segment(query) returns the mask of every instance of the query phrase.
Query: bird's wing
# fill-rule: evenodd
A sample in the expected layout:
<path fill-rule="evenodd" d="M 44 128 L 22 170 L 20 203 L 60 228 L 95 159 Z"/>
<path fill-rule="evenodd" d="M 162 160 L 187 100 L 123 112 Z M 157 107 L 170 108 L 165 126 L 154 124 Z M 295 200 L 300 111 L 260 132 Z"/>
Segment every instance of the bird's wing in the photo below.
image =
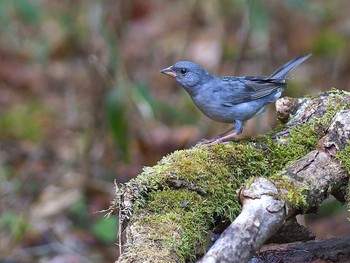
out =
<path fill-rule="evenodd" d="M 223 105 L 227 106 L 231 106 L 237 104 L 262 98 L 269 95 L 279 88 L 285 88 L 286 84 L 285 82 L 286 78 L 273 78 L 266 76 L 248 76 L 244 77 L 221 77 L 222 88 L 226 91 L 222 97 L 223 102 L 224 101 Z"/>

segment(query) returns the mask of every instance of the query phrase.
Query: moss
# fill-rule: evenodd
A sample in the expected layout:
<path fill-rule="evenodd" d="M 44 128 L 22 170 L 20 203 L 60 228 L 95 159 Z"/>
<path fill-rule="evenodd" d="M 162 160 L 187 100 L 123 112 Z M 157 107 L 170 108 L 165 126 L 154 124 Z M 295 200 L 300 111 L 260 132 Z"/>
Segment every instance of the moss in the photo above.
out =
<path fill-rule="evenodd" d="M 304 195 L 304 191 L 308 190 L 308 188 L 306 187 L 299 187 L 294 184 L 287 176 L 282 176 L 277 175 L 270 177 L 270 178 L 278 189 L 280 190 L 280 197 L 286 201 L 292 207 L 297 210 L 307 211 L 309 207 L 306 201 L 306 197 Z"/>
<path fill-rule="evenodd" d="M 347 144 L 344 149 L 341 150 L 337 152 L 336 157 L 341 163 L 342 168 L 345 169 L 350 175 L 350 144 Z M 350 211 L 350 180 L 349 182 L 346 191 L 346 199 L 347 203 L 348 211 Z M 350 218 L 349 219 L 350 221 Z"/>
<path fill-rule="evenodd" d="M 208 230 L 214 225 L 215 218 L 221 218 L 227 220 L 233 220 L 241 210 L 237 198 L 237 192 L 244 183 L 252 183 L 251 178 L 258 177 L 267 177 L 274 181 L 278 187 L 282 189 L 281 196 L 295 208 L 308 209 L 303 193 L 307 189 L 294 186 L 286 177 L 280 177 L 281 173 L 289 164 L 315 149 L 318 141 L 323 135 L 335 113 L 342 107 L 349 106 L 339 99 L 343 92 L 337 91 L 331 91 L 327 106 L 327 113 L 321 118 L 290 128 L 290 136 L 280 140 L 272 140 L 271 136 L 276 130 L 265 136 L 241 140 L 224 145 L 220 144 L 211 147 L 203 146 L 175 152 L 165 157 L 155 166 L 145 168 L 143 173 L 123 186 L 119 192 L 119 197 L 127 189 L 133 193 L 134 201 L 131 222 L 143 227 L 147 230 L 147 235 L 141 243 L 145 246 L 151 245 L 157 240 L 166 245 L 168 250 L 177 255 L 181 262 L 195 261 L 194 255 L 204 253 Z M 346 147 L 339 157 L 344 159 L 343 163 L 348 169 L 350 165 L 349 159 L 350 148 Z M 174 185 L 173 180 L 179 182 Z"/>
<path fill-rule="evenodd" d="M 336 159 L 338 159 L 341 163 L 342 168 L 345 169 L 350 175 L 350 144 L 348 143 L 342 150 L 338 151 L 336 155 Z"/>
<path fill-rule="evenodd" d="M 272 140 L 269 136 L 265 137 L 266 141 L 267 150 L 266 154 L 273 173 L 282 169 L 291 162 L 305 155 L 310 151 L 314 149 L 318 141 L 323 134 L 319 132 L 314 123 L 307 123 L 296 127 L 292 127 L 290 130 L 290 135 L 288 140 L 282 141 L 278 143 Z M 269 172 L 271 173 L 271 169 Z"/>
<path fill-rule="evenodd" d="M 347 192 L 346 199 L 347 203 L 348 211 L 350 211 L 350 183 L 349 181 L 347 188 Z M 350 218 L 348 218 L 349 219 L 350 221 Z"/>

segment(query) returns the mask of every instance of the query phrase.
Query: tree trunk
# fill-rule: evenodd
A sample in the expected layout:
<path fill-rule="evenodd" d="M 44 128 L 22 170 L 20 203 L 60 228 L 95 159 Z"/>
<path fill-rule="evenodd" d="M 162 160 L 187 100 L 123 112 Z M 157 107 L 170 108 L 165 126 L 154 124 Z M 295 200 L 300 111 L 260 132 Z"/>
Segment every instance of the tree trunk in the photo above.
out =
<path fill-rule="evenodd" d="M 267 135 L 243 139 L 230 143 L 208 146 L 199 145 L 187 150 L 178 151 L 164 158 L 155 166 L 145 168 L 143 173 L 136 178 L 118 188 L 116 198 L 112 203 L 110 211 L 118 210 L 120 223 L 119 236 L 120 256 L 118 262 L 194 262 L 200 258 L 200 262 L 248 262 L 259 248 L 287 222 L 297 214 L 315 211 L 326 197 L 332 194 L 340 200 L 344 200 L 350 167 L 350 93 L 342 91 L 332 90 L 314 97 L 301 99 L 283 98 L 276 102 L 278 118 L 284 123 Z M 213 245 L 209 238 L 220 235 Z"/>

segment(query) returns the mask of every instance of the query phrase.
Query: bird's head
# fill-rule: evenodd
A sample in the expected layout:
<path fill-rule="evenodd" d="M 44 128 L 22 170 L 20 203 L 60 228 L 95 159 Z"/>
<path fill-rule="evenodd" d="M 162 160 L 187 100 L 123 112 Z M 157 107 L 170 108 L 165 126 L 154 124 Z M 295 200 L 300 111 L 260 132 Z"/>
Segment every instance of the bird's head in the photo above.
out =
<path fill-rule="evenodd" d="M 161 73 L 168 75 L 175 78 L 177 82 L 181 85 L 190 93 L 194 92 L 194 89 L 199 88 L 201 84 L 208 80 L 212 76 L 208 72 L 198 65 L 192 62 L 188 61 L 180 61 L 169 67 L 162 70 L 161 69 Z"/>

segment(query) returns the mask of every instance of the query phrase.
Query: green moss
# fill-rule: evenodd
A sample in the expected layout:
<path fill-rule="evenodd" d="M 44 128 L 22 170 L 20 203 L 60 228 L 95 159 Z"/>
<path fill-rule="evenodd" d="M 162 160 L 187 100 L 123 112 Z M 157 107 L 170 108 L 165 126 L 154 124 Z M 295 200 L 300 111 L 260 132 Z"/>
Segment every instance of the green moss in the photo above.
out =
<path fill-rule="evenodd" d="M 346 197 L 347 203 L 348 211 L 350 211 L 350 183 L 349 181 L 347 188 L 347 193 Z M 350 218 L 348 218 L 349 219 L 350 221 Z"/>
<path fill-rule="evenodd" d="M 348 143 L 345 147 L 345 148 L 337 152 L 336 157 L 341 163 L 342 168 L 345 169 L 350 175 L 350 144 Z"/>
<path fill-rule="evenodd" d="M 316 127 L 316 123 L 307 123 L 296 127 L 292 127 L 290 130 L 290 135 L 288 139 L 279 143 L 277 143 L 268 136 L 265 137 L 266 141 L 267 151 L 266 153 L 271 170 L 269 172 L 271 175 L 271 172 L 279 171 L 291 162 L 303 156 L 309 152 L 314 149 L 319 139 L 322 135 Z"/>
<path fill-rule="evenodd" d="M 307 189 L 294 186 L 286 177 L 279 176 L 289 164 L 315 149 L 318 141 L 323 135 L 335 113 L 342 107 L 349 107 L 342 101 L 337 101 L 342 92 L 331 90 L 327 106 L 328 112 L 321 118 L 290 128 L 290 135 L 282 140 L 272 140 L 270 135 L 276 132 L 276 130 L 267 135 L 253 139 L 249 141 L 245 139 L 224 145 L 220 144 L 211 147 L 203 146 L 181 151 L 177 151 L 165 157 L 156 165 L 152 167 L 145 168 L 143 173 L 123 186 L 120 190 L 121 195 L 126 188 L 135 196 L 132 214 L 131 223 L 135 222 L 147 230 L 147 239 L 140 242 L 146 246 L 156 240 L 162 240 L 162 244 L 166 244 L 168 250 L 177 255 L 181 262 L 195 261 L 194 255 L 203 253 L 206 245 L 208 229 L 212 227 L 216 218 L 227 220 L 233 220 L 241 210 L 237 198 L 237 193 L 242 185 L 251 183 L 253 177 L 269 177 L 281 190 L 281 196 L 295 208 L 306 210 L 307 206 L 303 193 Z M 339 157 L 344 159 L 344 164 L 348 169 L 350 165 L 349 159 L 350 148 L 346 147 Z"/>
<path fill-rule="evenodd" d="M 280 190 L 280 196 L 278 197 L 283 197 L 281 198 L 287 201 L 290 206 L 297 210 L 307 211 L 308 209 L 308 205 L 306 201 L 306 199 L 303 193 L 304 191 L 309 189 L 306 187 L 299 187 L 294 184 L 287 176 L 280 176 L 276 175 L 270 178 L 278 189 Z"/>
<path fill-rule="evenodd" d="M 340 151 L 337 152 L 336 157 L 341 163 L 342 168 L 345 169 L 350 175 L 350 144 L 348 143 L 345 147 L 345 148 Z M 349 180 L 348 186 L 346 190 L 346 198 L 348 209 L 349 212 L 350 210 L 350 182 Z M 350 221 L 350 218 L 349 219 Z"/>

